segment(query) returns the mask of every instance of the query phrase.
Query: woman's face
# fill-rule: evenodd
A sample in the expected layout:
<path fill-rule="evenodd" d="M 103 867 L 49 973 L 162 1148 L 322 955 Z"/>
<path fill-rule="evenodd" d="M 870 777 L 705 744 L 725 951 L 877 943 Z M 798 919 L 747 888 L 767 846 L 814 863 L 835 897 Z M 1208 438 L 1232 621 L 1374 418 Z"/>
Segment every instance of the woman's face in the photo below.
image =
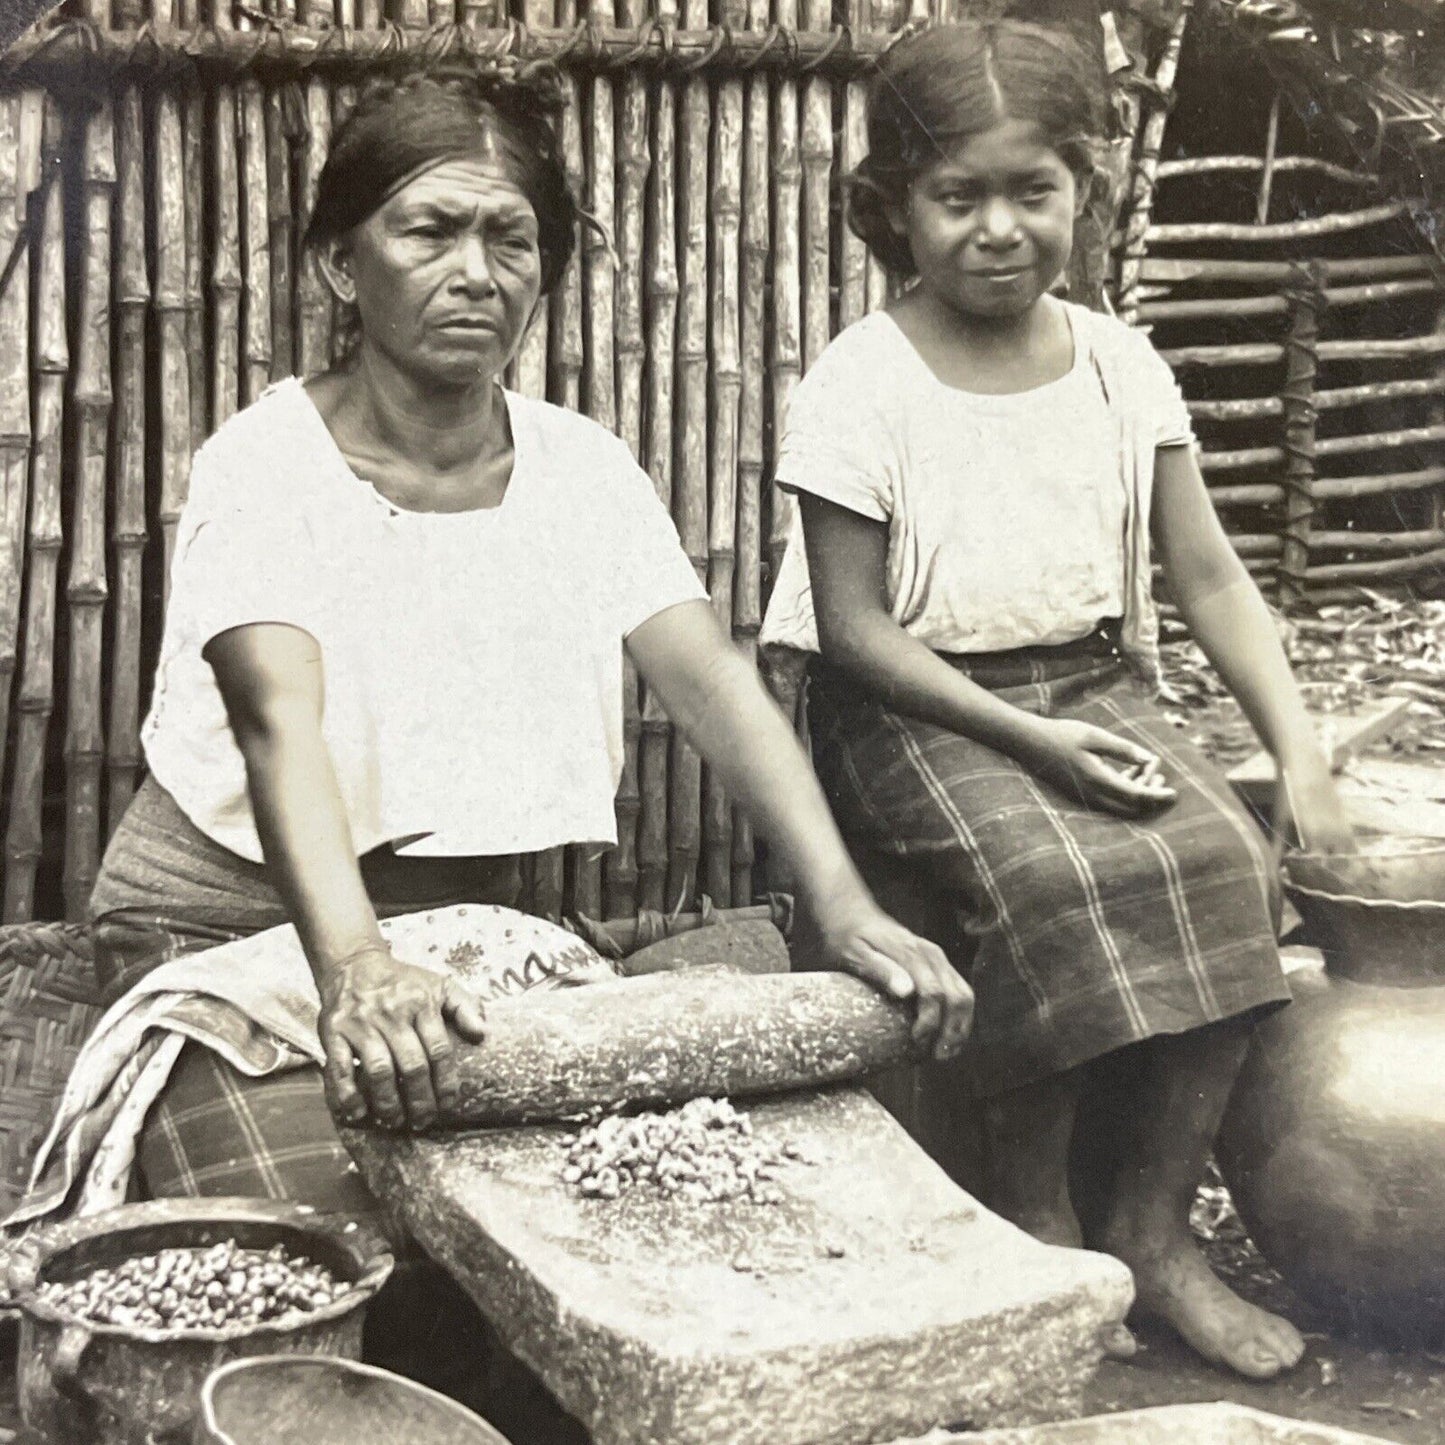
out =
<path fill-rule="evenodd" d="M 895 215 L 893 224 L 909 241 L 920 283 L 934 299 L 960 315 L 997 318 L 1023 315 L 1049 288 L 1068 263 L 1079 200 L 1074 176 L 1059 154 L 1042 141 L 1032 124 L 1009 120 L 973 138 L 923 172 L 911 186 L 906 206 Z"/>
<path fill-rule="evenodd" d="M 403 372 L 435 385 L 461 389 L 498 375 L 517 349 L 539 298 L 541 269 L 536 216 L 528 200 L 497 160 L 482 155 L 443 162 L 410 181 L 323 257 L 323 268 L 340 298 L 357 306 L 364 346 L 374 347 Z"/>

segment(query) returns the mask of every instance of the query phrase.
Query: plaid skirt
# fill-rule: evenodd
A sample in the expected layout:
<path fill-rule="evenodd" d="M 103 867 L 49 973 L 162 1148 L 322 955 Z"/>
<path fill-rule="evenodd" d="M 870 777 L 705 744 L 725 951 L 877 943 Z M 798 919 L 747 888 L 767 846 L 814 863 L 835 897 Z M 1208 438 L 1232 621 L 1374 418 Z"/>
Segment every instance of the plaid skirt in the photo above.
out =
<path fill-rule="evenodd" d="M 366 1188 L 340 1138 L 326 1102 L 321 1069 L 311 1065 L 253 1079 L 201 1044 L 188 1042 L 169 1081 L 144 1122 L 137 1147 L 141 1198 L 240 1196 L 294 1200 L 322 1210 L 368 1217 L 389 1233 L 392 1227 Z M 286 923 L 289 917 L 264 868 L 236 856 L 201 833 L 153 778 L 145 780 L 109 844 L 90 904 L 98 971 L 107 1004 L 118 998 L 150 971 L 171 960 Z M 383 847 L 360 859 L 363 878 L 379 918 L 467 903 L 516 905 L 522 885 L 518 858 L 404 858 Z"/>
<path fill-rule="evenodd" d="M 815 766 L 850 848 L 904 866 L 941 909 L 952 936 L 937 940 L 966 968 L 976 995 L 975 1026 L 965 1057 L 976 1093 L 985 1096 L 1027 1085 L 1135 1043 L 1286 1003 L 1290 997 L 1276 949 L 1280 891 L 1263 836 L 1234 798 L 1226 780 L 1167 720 L 1119 655 L 1113 630 L 1106 627 L 1076 644 L 944 659 L 1005 701 L 1037 716 L 1085 721 L 1128 738 L 1159 755 L 1178 799 L 1160 814 L 1131 820 L 1091 809 L 1038 780 L 1012 759 L 954 731 L 895 713 L 818 659 L 811 666 L 807 702 Z"/>

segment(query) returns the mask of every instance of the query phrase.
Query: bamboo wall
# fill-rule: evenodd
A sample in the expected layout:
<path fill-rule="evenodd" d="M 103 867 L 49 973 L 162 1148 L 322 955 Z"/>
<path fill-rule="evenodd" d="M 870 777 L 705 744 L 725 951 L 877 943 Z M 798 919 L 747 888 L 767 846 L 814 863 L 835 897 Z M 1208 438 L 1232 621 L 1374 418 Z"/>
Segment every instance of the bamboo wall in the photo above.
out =
<path fill-rule="evenodd" d="M 598 0 L 385 0 L 288 0 L 199 14 L 189 0 L 91 0 L 81 19 L 23 41 L 0 72 L 0 745 L 5 920 L 82 914 L 104 844 L 141 776 L 137 736 L 157 648 L 166 570 L 195 445 L 275 378 L 326 366 L 335 341 L 330 295 L 296 249 L 327 147 L 367 67 L 396 52 L 501 47 L 560 56 L 574 92 L 563 143 L 586 207 L 614 232 L 616 258 L 591 235 L 514 363 L 514 386 L 593 414 L 632 446 L 673 513 L 686 550 L 738 645 L 754 655 L 768 579 L 785 537 L 788 512 L 769 484 L 776 425 L 796 381 L 835 333 L 885 298 L 886 280 L 839 221 L 833 176 L 863 154 L 863 77 L 890 32 L 929 10 L 796 0 Z M 1332 383 L 1331 318 L 1435 285 L 1418 254 L 1365 270 L 1295 266 L 1298 235 L 1250 234 L 1270 270 L 1222 270 L 1213 233 L 1170 231 L 1168 196 L 1187 174 L 1165 162 L 1167 101 L 1178 68 L 1188 6 L 1171 36 L 1123 25 L 1141 80 L 1119 88 L 1123 130 L 1112 156 L 1124 206 L 1115 241 L 1120 305 L 1171 349 L 1211 445 L 1210 479 L 1252 565 L 1289 597 L 1392 572 L 1439 548 L 1439 518 L 1365 545 L 1367 568 L 1343 577 L 1335 560 L 1349 488 L 1331 486 L 1322 418 L 1363 403 Z M 533 909 L 610 916 L 690 905 L 700 893 L 723 905 L 749 902 L 760 885 L 749 827 L 633 678 L 627 692 L 627 764 L 617 803 L 621 846 L 601 857 L 575 848 L 538 857 L 529 870 Z M 1239 293 L 1282 338 L 1190 344 L 1191 306 Z M 1424 369 L 1388 382 L 1390 404 L 1419 402 L 1433 442 L 1444 422 L 1433 328 L 1407 358 Z M 1103 275 L 1112 207 L 1095 214 L 1081 275 Z M 1280 188 L 1291 163 L 1247 161 Z M 1409 495 L 1439 497 L 1437 483 L 1410 473 Z M 1351 365 L 1385 357 L 1352 340 Z M 1248 347 L 1217 366 L 1209 346 Z"/>

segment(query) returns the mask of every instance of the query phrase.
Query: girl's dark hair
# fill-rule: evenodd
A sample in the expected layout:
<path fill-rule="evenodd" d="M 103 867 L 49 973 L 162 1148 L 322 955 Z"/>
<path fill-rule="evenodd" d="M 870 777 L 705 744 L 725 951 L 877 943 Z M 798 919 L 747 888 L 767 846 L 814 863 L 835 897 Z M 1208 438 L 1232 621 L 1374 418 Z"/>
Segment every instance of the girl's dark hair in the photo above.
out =
<path fill-rule="evenodd" d="M 905 277 L 916 271 L 907 239 L 894 231 L 888 216 L 906 203 L 909 188 L 921 173 L 971 139 L 1010 119 L 1033 123 L 1077 177 L 1089 173 L 1105 130 L 1107 81 L 1101 59 L 1070 33 L 1015 20 L 938 25 L 903 39 L 883 56 L 870 90 L 868 105 L 868 155 L 845 182 L 848 224 L 885 268 Z"/>
<path fill-rule="evenodd" d="M 444 160 L 490 151 L 502 161 L 512 181 L 530 202 L 538 222 L 542 295 L 559 283 L 575 246 L 579 212 L 560 156 L 557 123 L 567 101 L 558 71 L 551 64 L 502 58 L 447 62 L 372 78 L 362 89 L 353 110 L 336 133 L 318 181 L 316 201 L 304 239 L 311 246 L 338 239 L 373 214 L 410 179 Z"/>

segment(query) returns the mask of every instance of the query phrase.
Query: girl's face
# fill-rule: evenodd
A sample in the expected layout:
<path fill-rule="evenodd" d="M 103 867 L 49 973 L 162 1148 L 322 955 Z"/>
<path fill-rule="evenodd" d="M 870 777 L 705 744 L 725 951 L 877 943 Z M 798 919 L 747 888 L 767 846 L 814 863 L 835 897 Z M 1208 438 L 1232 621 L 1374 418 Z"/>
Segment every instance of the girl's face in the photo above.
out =
<path fill-rule="evenodd" d="M 892 217 L 895 229 L 908 240 L 922 289 L 936 301 L 964 317 L 1003 319 L 1024 315 L 1050 287 L 1066 266 L 1071 252 L 1073 226 L 1081 201 L 1074 173 L 1029 122 L 1008 120 L 974 137 L 914 179 L 905 206 Z"/>
<path fill-rule="evenodd" d="M 441 163 L 408 183 L 322 258 L 328 278 L 340 297 L 357 305 L 364 344 L 375 347 L 403 372 L 446 387 L 469 386 L 496 376 L 515 352 L 538 301 L 541 275 L 537 217 L 531 205 L 500 163 L 483 156 Z"/>

